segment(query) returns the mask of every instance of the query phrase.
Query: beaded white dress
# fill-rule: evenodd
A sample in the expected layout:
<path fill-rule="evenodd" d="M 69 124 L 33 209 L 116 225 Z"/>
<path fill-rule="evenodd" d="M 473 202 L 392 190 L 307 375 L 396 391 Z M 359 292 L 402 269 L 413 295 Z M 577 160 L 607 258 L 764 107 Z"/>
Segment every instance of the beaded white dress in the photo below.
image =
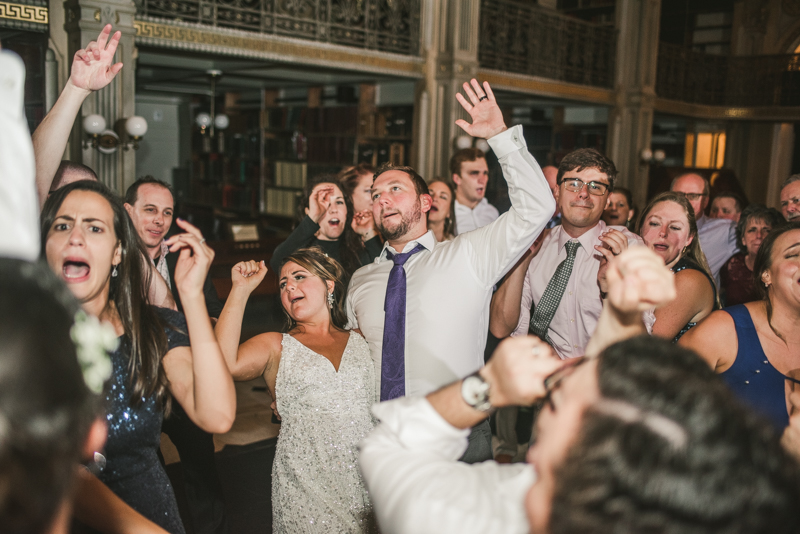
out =
<path fill-rule="evenodd" d="M 337 373 L 328 358 L 312 351 L 287 333 L 283 336 L 281 357 L 275 386 L 278 411 L 282 418 L 272 473 L 273 533 L 357 533 L 378 532 L 368 494 L 358 468 L 357 445 L 375 426 L 369 409 L 375 401 L 374 366 L 367 343 L 360 335 L 351 332 Z"/>

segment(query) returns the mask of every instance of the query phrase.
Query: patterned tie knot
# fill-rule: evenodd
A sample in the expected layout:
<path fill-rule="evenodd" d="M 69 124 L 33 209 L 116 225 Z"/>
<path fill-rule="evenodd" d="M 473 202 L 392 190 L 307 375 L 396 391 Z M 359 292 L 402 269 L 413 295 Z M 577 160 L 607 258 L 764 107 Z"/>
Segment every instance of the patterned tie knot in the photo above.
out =
<path fill-rule="evenodd" d="M 568 257 L 574 257 L 576 254 L 577 249 L 580 247 L 580 243 L 576 241 L 568 241 L 565 245 L 567 252 Z"/>

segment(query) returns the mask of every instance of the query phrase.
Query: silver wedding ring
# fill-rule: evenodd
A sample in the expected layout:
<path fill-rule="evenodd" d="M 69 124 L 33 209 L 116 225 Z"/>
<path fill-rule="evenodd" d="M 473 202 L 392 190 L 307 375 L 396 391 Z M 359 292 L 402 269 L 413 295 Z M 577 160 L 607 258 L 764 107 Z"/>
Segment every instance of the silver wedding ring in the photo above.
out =
<path fill-rule="evenodd" d="M 207 239 L 203 238 L 198 242 L 201 244 L 203 244 L 206 240 Z"/>

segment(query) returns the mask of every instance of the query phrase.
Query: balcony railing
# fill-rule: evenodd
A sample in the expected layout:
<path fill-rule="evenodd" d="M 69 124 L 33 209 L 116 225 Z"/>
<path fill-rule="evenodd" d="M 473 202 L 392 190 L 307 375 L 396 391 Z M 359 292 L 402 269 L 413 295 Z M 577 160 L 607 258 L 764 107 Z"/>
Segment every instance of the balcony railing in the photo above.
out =
<path fill-rule="evenodd" d="M 616 47 L 616 31 L 612 28 L 594 24 L 559 14 L 530 2 L 511 0 L 481 0 L 479 62 L 481 67 L 535 76 L 596 87 L 613 88 Z"/>
<path fill-rule="evenodd" d="M 281 36 L 416 56 L 419 52 L 420 0 L 137 0 L 137 14 L 142 15 Z"/>
<path fill-rule="evenodd" d="M 800 106 L 800 55 L 742 56 L 724 56 L 708 54 L 666 43 L 659 43 L 656 92 L 659 97 L 697 104 L 745 107 L 766 106 Z"/>

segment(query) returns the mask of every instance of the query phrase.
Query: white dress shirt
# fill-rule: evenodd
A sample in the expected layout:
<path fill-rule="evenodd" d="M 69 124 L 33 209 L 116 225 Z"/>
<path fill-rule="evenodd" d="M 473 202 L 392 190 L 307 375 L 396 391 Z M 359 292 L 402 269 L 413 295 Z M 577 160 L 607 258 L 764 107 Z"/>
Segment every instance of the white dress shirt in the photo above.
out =
<path fill-rule="evenodd" d="M 447 423 L 425 398 L 406 397 L 374 405 L 371 412 L 382 421 L 360 444 L 359 463 L 383 534 L 525 534 L 530 530 L 525 511 L 525 496 L 536 479 L 532 465 L 522 463 L 501 465 L 491 461 L 471 465 L 456 461 L 467 447 L 468 430 L 458 429 Z"/>
<path fill-rule="evenodd" d="M 701 248 L 706 257 L 709 267 L 718 287 L 720 286 L 719 272 L 729 258 L 739 251 L 738 242 L 736 236 L 736 223 L 730 220 L 709 218 L 704 215 L 696 220 Z"/>
<path fill-rule="evenodd" d="M 477 230 L 457 236 L 454 240 L 436 243 L 433 233 L 429 232 L 406 245 L 403 252 L 411 251 L 419 242 L 425 249 L 410 257 L 405 264 L 407 280 L 405 350 L 406 395 L 423 395 L 475 372 L 483 365 L 483 354 L 488 330 L 489 306 L 493 286 L 512 267 L 543 229 L 555 209 L 554 200 L 541 170 L 526 148 L 521 127 L 517 126 L 492 138 L 489 142 L 498 157 L 508 184 L 512 208 L 494 222 Z M 350 328 L 359 328 L 368 342 L 376 368 L 376 380 L 380 381 L 385 297 L 389 274 L 394 263 L 386 258 L 386 249 L 396 252 L 387 242 L 381 255 L 372 263 L 357 270 L 351 279 L 347 299 Z"/>
<path fill-rule="evenodd" d="M 558 266 L 567 256 L 565 244 L 569 241 L 578 241 L 581 246 L 577 249 L 573 268 L 562 299 L 548 328 L 548 334 L 558 355 L 563 359 L 582 356 L 595 329 L 602 309 L 602 301 L 597 280 L 600 254 L 594 249 L 594 245 L 601 245 L 599 237 L 607 227 L 603 220 L 576 240 L 571 238 L 560 225 L 553 228 L 542 244 L 540 251 L 531 262 L 524 280 L 519 322 L 512 336 L 527 335 L 529 327 L 531 305 L 539 302 Z M 627 235 L 629 246 L 644 244 L 642 239 L 621 226 L 611 226 Z M 644 317 L 645 324 L 651 332 L 656 316 L 647 312 Z"/>
<path fill-rule="evenodd" d="M 473 208 L 463 205 L 456 200 L 455 203 L 456 233 L 459 234 L 468 232 L 487 225 L 496 220 L 499 216 L 498 210 L 487 201 L 485 197 Z"/>
<path fill-rule="evenodd" d="M 40 247 L 39 224 L 39 209 L 35 178 L 35 164 L 31 137 L 24 114 L 24 94 L 25 68 L 21 59 L 15 54 L 9 51 L 0 51 L 0 229 L 0 256 L 34 261 L 38 260 Z"/>

